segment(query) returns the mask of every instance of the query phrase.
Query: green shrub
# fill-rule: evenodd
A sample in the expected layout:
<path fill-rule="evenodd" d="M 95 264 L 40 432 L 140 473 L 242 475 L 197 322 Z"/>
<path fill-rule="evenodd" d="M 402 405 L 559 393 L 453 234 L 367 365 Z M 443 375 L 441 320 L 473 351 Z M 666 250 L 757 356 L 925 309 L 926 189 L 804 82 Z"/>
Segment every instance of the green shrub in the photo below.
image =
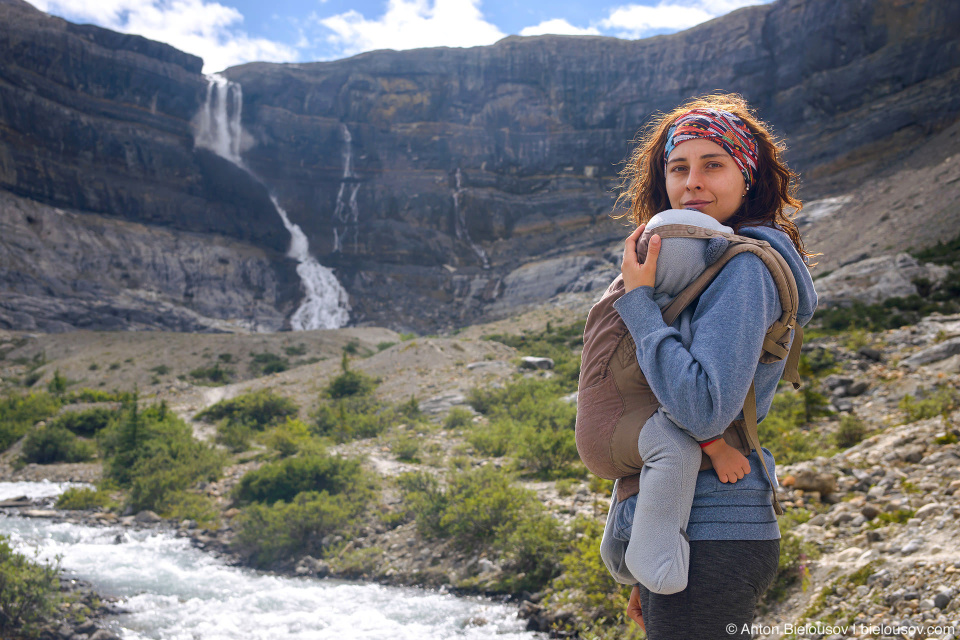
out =
<path fill-rule="evenodd" d="M 70 487 L 59 496 L 55 505 L 57 509 L 72 510 L 83 510 L 101 507 L 106 507 L 111 504 L 111 500 L 105 491 L 82 487 Z"/>
<path fill-rule="evenodd" d="M 59 399 L 45 392 L 32 392 L 26 395 L 15 394 L 0 398 L 0 451 L 6 450 L 13 443 L 20 438 L 37 422 L 53 415 L 59 410 L 61 403 Z"/>
<path fill-rule="evenodd" d="M 307 351 L 307 347 L 304 343 L 300 343 L 295 346 L 287 346 L 284 350 L 285 354 L 292 357 L 305 355 Z"/>
<path fill-rule="evenodd" d="M 231 424 L 238 424 L 247 426 L 256 431 L 262 431 L 267 427 L 279 424 L 288 418 L 296 416 L 299 410 L 294 400 L 276 394 L 269 390 L 260 390 L 241 395 L 231 399 L 220 401 L 197 414 L 195 418 L 209 423 L 224 420 Z"/>
<path fill-rule="evenodd" d="M 243 556 L 255 567 L 266 568 L 279 561 L 300 555 L 323 556 L 324 552 L 323 538 L 328 535 L 347 532 L 357 519 L 368 507 L 367 500 L 358 500 L 355 496 L 346 494 L 332 495 L 326 492 L 309 491 L 299 493 L 289 502 L 279 501 L 270 505 L 255 503 L 245 507 L 232 524 L 237 534 L 231 544 L 233 549 Z"/>
<path fill-rule="evenodd" d="M 63 427 L 55 424 L 37 427 L 29 432 L 24 442 L 20 456 L 20 460 L 26 463 L 48 464 L 60 462 L 81 462 L 91 459 L 95 453 L 95 448 L 92 443 L 78 439 L 75 434 Z"/>
<path fill-rule="evenodd" d="M 567 427 L 562 426 L 539 428 L 528 425 L 519 428 L 517 439 L 517 459 L 525 468 L 538 474 L 550 477 L 560 477 L 572 473 L 578 476 L 583 475 L 584 469 L 579 462 L 579 456 L 576 445 L 573 426 Z M 576 408 L 572 407 L 574 421 Z"/>
<path fill-rule="evenodd" d="M 311 438 L 309 427 L 301 421 L 294 418 L 288 418 L 285 423 L 270 430 L 264 435 L 264 443 L 270 448 L 276 450 L 284 458 L 298 453 Z"/>
<path fill-rule="evenodd" d="M 511 592 L 538 591 L 559 575 L 561 567 L 559 551 L 567 545 L 567 541 L 557 520 L 538 504 L 535 508 L 525 512 L 510 526 L 503 527 L 497 546 L 503 553 L 505 575 L 503 587 Z"/>
<path fill-rule="evenodd" d="M 289 369 L 289 362 L 287 359 L 272 353 L 265 352 L 263 353 L 251 353 L 252 358 L 250 366 L 251 372 L 257 375 L 268 375 L 274 373 L 278 373 Z"/>
<path fill-rule="evenodd" d="M 561 476 L 572 471 L 580 474 L 582 470 L 578 463 L 579 457 L 575 446 L 574 428 L 576 420 L 576 406 L 559 399 L 564 388 L 557 379 L 522 378 L 500 389 L 472 389 L 469 395 L 471 406 L 490 417 L 490 424 L 477 426 L 466 438 L 481 454 L 499 456 L 515 448 L 518 461 L 527 469 L 535 473 Z"/>
<path fill-rule="evenodd" d="M 599 553 L 603 529 L 603 522 L 592 519 L 578 518 L 574 523 L 572 540 L 567 548 L 559 550 L 561 574 L 550 583 L 551 592 L 548 598 L 548 607 L 555 609 L 563 608 L 590 613 L 579 624 L 585 626 L 578 629 L 585 632 L 594 624 L 617 630 L 615 638 L 639 638 L 639 628 L 627 618 L 625 613 L 631 587 L 618 584 L 607 571 Z M 596 637 L 594 632 L 581 637 Z"/>
<path fill-rule="evenodd" d="M 957 388 L 946 385 L 938 385 L 932 392 L 916 400 L 912 395 L 907 395 L 901 400 L 899 407 L 906 415 L 906 422 L 909 423 L 942 415 L 946 416 L 960 405 L 960 392 Z"/>
<path fill-rule="evenodd" d="M 124 406 L 109 426 L 98 433 L 98 441 L 104 461 L 104 477 L 114 481 L 121 487 L 130 489 L 129 504 L 136 512 L 143 509 L 159 510 L 167 494 L 185 489 L 197 482 L 214 480 L 220 475 L 225 459 L 224 454 L 207 443 L 194 440 L 191 427 L 180 419 L 163 403 L 140 409 L 135 398 Z"/>
<path fill-rule="evenodd" d="M 504 456 L 513 449 L 513 441 L 515 437 L 514 425 L 509 421 L 501 420 L 486 424 L 479 424 L 466 434 L 467 441 L 474 449 L 478 455 L 490 457 L 499 457 Z"/>
<path fill-rule="evenodd" d="M 503 529 L 515 525 L 523 511 L 538 503 L 534 493 L 513 485 L 509 476 L 491 465 L 452 474 L 448 479 L 447 488 L 441 488 L 437 482 L 425 474 L 404 474 L 401 484 L 405 504 L 416 517 L 418 529 L 424 536 L 450 538 L 459 549 L 467 549 L 494 542 Z"/>
<path fill-rule="evenodd" d="M 488 464 L 482 468 L 451 472 L 444 488 L 434 476 L 425 472 L 409 472 L 400 475 L 397 480 L 402 496 L 404 508 L 416 521 L 418 531 L 425 537 L 451 539 L 455 547 L 462 550 L 487 550 L 500 559 L 505 572 L 496 588 L 506 591 L 539 590 L 558 574 L 560 551 L 568 542 L 555 518 L 545 511 L 534 492 L 515 486 L 508 475 Z"/>
<path fill-rule="evenodd" d="M 419 406 L 419 402 L 415 396 L 411 396 L 409 400 L 397 406 L 398 413 L 407 421 L 415 422 L 423 418 L 423 414 Z"/>
<path fill-rule="evenodd" d="M 60 602 L 59 586 L 59 556 L 53 565 L 39 563 L 31 560 L 24 555 L 16 552 L 10 544 L 8 536 L 0 535 L 0 634 L 4 637 L 14 637 L 35 638 L 40 636 L 40 626 L 54 615 Z"/>
<path fill-rule="evenodd" d="M 461 429 L 472 425 L 474 413 L 467 409 L 462 407 L 453 407 L 447 415 L 442 426 L 447 429 Z"/>
<path fill-rule="evenodd" d="M 156 512 L 162 517 L 181 521 L 187 519 L 196 521 L 199 527 L 214 530 L 219 529 L 221 523 L 220 510 L 216 502 L 210 497 L 184 490 L 175 490 L 166 493 L 156 505 Z"/>
<path fill-rule="evenodd" d="M 362 372 L 349 369 L 348 353 L 344 352 L 341 362 L 342 373 L 331 380 L 322 391 L 322 395 L 327 398 L 338 399 L 368 394 L 373 391 L 377 383 L 376 379 Z"/>
<path fill-rule="evenodd" d="M 87 437 L 93 436 L 99 431 L 107 426 L 116 413 L 116 410 L 98 407 L 80 411 L 66 411 L 49 422 L 50 427 L 54 425 L 65 428 L 77 435 Z"/>
<path fill-rule="evenodd" d="M 117 402 L 126 402 L 132 399 L 135 395 L 131 392 L 123 391 L 115 391 L 111 392 L 86 388 L 70 392 L 63 396 L 63 400 L 65 404 L 88 403 Z"/>
<path fill-rule="evenodd" d="M 58 368 L 48 384 L 48 391 L 53 394 L 58 395 L 62 395 L 66 390 L 69 383 L 66 377 L 62 376 Z"/>
<path fill-rule="evenodd" d="M 789 464 L 824 454 L 823 449 L 813 435 L 801 429 L 806 423 L 807 409 L 803 395 L 797 392 L 780 390 L 775 396 L 771 407 L 766 417 L 758 425 L 758 433 L 761 444 L 772 453 L 778 464 Z"/>
<path fill-rule="evenodd" d="M 150 369 L 150 371 L 154 373 L 159 376 L 162 375 L 166 375 L 170 373 L 171 369 L 167 364 L 161 364 Z"/>
<path fill-rule="evenodd" d="M 362 469 L 358 460 L 318 453 L 308 456 L 292 458 L 264 465 L 259 468 L 244 475 L 234 491 L 237 500 L 243 502 L 257 502 L 271 504 L 277 501 L 291 501 L 298 493 L 311 491 L 338 494 L 346 492 L 361 492 L 369 490 L 370 480 Z"/>
<path fill-rule="evenodd" d="M 390 450 L 396 455 L 398 460 L 409 462 L 419 462 L 418 454 L 419 452 L 419 443 L 416 436 L 408 435 L 399 435 L 390 442 Z"/>
<path fill-rule="evenodd" d="M 380 341 L 376 346 L 378 351 L 383 351 L 398 343 L 391 341 Z"/>
<path fill-rule="evenodd" d="M 400 421 L 400 415 L 391 407 L 368 395 L 342 397 L 332 402 L 320 404 L 313 415 L 315 432 L 319 435 L 331 437 L 339 443 L 354 439 L 375 437 Z"/>
<path fill-rule="evenodd" d="M 228 384 L 233 376 L 233 371 L 227 368 L 221 367 L 219 361 L 212 366 L 208 367 L 200 367 L 191 371 L 189 375 L 196 381 L 207 381 L 215 386 Z"/>
<path fill-rule="evenodd" d="M 777 520 L 781 535 L 781 547 L 777 574 L 774 581 L 763 596 L 764 602 L 777 602 L 786 598 L 789 594 L 789 590 L 799 582 L 805 590 L 810 573 L 808 566 L 809 562 L 819 557 L 820 553 L 818 547 L 814 544 L 805 540 L 800 536 L 791 531 L 795 526 L 809 520 L 812 515 L 810 511 L 804 510 L 789 510 Z"/>
<path fill-rule="evenodd" d="M 863 440 L 866 435 L 866 428 L 862 421 L 854 415 L 846 414 L 841 417 L 839 428 L 835 435 L 835 441 L 837 446 L 844 449 L 854 446 Z"/>

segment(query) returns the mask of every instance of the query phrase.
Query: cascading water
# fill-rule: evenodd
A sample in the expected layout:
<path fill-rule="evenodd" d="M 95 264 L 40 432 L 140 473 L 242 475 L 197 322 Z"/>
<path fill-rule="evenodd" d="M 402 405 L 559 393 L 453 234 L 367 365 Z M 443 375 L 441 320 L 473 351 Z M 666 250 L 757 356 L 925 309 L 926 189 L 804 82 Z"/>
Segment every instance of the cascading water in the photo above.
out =
<path fill-rule="evenodd" d="M 284 225 L 291 235 L 291 244 L 288 255 L 298 261 L 297 272 L 300 278 L 304 296 L 300 306 L 291 317 L 291 326 L 295 331 L 317 329 L 331 329 L 344 326 L 349 318 L 348 295 L 329 268 L 324 267 L 310 255 L 308 240 L 299 226 L 291 222 L 287 214 L 279 205 L 275 197 L 270 197 Z M 244 164 L 241 157 L 242 130 L 241 126 L 242 96 L 241 86 L 220 75 L 215 74 L 208 77 L 206 101 L 199 115 L 195 142 L 196 146 L 210 150 L 244 170 L 253 177 L 252 173 Z"/>
<path fill-rule="evenodd" d="M 462 185 L 462 176 L 461 169 L 457 168 L 455 175 L 455 182 L 456 186 L 453 195 L 455 217 L 454 218 L 455 234 L 458 239 L 466 242 L 471 248 L 481 261 L 483 269 L 490 269 L 489 261 L 483 249 L 473 241 L 469 234 L 466 223 L 465 214 L 461 206 L 461 200 L 465 189 Z"/>
<path fill-rule="evenodd" d="M 338 192 L 333 218 L 340 227 L 334 226 L 334 251 L 342 251 L 344 239 L 352 235 L 354 251 L 357 251 L 359 212 L 357 199 L 360 183 L 353 171 L 352 164 L 352 136 L 346 124 L 341 124 L 341 132 L 344 143 L 344 172 Z M 345 195 L 349 189 L 349 196 Z"/>
<path fill-rule="evenodd" d="M 117 526 L 98 527 L 0 514 L 0 534 L 9 535 L 14 549 L 33 558 L 33 548 L 39 551 L 39 561 L 51 562 L 60 553 L 62 569 L 70 575 L 89 581 L 101 595 L 119 597 L 118 606 L 128 612 L 108 618 L 107 627 L 127 640 L 163 639 L 168 640 L 272 640 L 277 638 L 312 640 L 479 640 L 492 637 L 508 640 L 533 640 L 544 636 L 524 631 L 524 621 L 517 618 L 516 609 L 478 598 L 461 598 L 442 593 L 326 579 L 276 576 L 227 565 L 223 560 L 192 547 L 188 540 L 164 531 L 128 529 Z M 0 483 L 0 499 L 22 495 L 53 496 L 63 490 L 62 486 L 27 487 L 28 483 Z"/>

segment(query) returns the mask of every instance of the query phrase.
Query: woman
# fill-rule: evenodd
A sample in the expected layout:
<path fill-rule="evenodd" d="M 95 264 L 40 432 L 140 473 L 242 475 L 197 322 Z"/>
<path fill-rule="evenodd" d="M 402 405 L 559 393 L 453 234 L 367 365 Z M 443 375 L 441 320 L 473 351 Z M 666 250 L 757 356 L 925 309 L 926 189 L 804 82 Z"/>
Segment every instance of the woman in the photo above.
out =
<path fill-rule="evenodd" d="M 697 441 L 706 442 L 719 436 L 733 420 L 739 417 L 751 382 L 755 383 L 758 420 L 763 420 L 769 409 L 786 362 L 758 363 L 763 336 L 782 311 L 773 278 L 759 258 L 747 252 L 732 259 L 694 304 L 690 305 L 672 326 L 666 326 L 652 297 L 660 240 L 654 235 L 644 265 L 638 262 L 635 246 L 647 220 L 664 209 L 693 208 L 734 229 L 735 233 L 765 240 L 781 253 L 794 273 L 800 296 L 798 323 L 807 324 L 816 306 L 816 295 L 805 261 L 810 258 L 788 211 L 802 207 L 794 195 L 796 177 L 781 159 L 782 147 L 738 95 L 712 95 L 693 100 L 649 124 L 625 172 L 628 187 L 623 196 L 630 202 L 629 220 L 638 226 L 625 242 L 622 271 L 626 293 L 614 304 L 636 341 L 639 364 L 663 408 Z M 755 450 L 748 458 L 751 471 L 736 483 L 722 484 L 712 469 L 698 473 L 686 536 L 689 540 L 689 573 L 686 590 L 670 595 L 654 594 L 641 585 L 634 586 L 627 613 L 647 630 L 650 640 L 747 638 L 758 599 L 775 577 L 779 555 L 779 532 L 770 498 L 772 491 Z M 635 495 L 618 509 L 615 489 L 601 550 L 608 567 L 617 565 L 610 557 L 623 551 L 614 538 L 614 513 L 632 520 Z M 775 474 L 773 457 L 764 449 L 768 469 Z M 614 574 L 621 582 L 634 583 L 624 572 Z"/>

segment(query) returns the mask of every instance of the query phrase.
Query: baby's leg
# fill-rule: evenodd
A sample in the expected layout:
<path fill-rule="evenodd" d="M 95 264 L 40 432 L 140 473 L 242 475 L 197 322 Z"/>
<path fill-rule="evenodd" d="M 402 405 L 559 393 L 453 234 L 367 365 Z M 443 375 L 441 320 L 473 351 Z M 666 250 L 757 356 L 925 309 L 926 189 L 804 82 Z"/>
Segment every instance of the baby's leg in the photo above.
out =
<path fill-rule="evenodd" d="M 639 452 L 644 461 L 630 541 L 627 546 L 625 562 L 631 573 L 650 591 L 661 594 L 672 594 L 683 590 L 687 584 L 689 561 L 689 544 L 685 531 L 687 526 L 701 460 L 701 452 L 698 443 L 682 431 L 660 410 L 643 425 L 638 441 Z"/>

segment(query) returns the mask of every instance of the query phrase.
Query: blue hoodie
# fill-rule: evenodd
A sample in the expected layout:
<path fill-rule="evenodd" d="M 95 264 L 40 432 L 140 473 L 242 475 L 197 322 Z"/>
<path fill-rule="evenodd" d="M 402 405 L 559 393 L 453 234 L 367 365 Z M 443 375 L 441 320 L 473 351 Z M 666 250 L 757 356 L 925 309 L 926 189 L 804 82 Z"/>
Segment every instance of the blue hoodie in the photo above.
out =
<path fill-rule="evenodd" d="M 672 327 L 664 324 L 659 306 L 653 301 L 653 286 L 637 287 L 613 303 L 636 342 L 639 365 L 658 400 L 679 426 L 698 442 L 718 437 L 734 419 L 742 418 L 742 407 L 752 380 L 756 385 L 758 421 L 767 415 L 786 363 L 759 364 L 763 336 L 782 311 L 773 277 L 758 256 L 745 252 L 733 258 L 695 302 L 684 311 Z M 699 473 L 687 534 L 691 540 L 755 540 L 780 538 L 771 500 L 771 491 L 756 451 L 748 457 L 752 471 L 735 484 L 720 483 L 712 469 Z M 745 227 L 739 234 L 768 241 L 786 260 L 794 274 L 799 292 L 798 323 L 805 326 L 817 307 L 817 297 L 808 268 L 784 231 L 768 227 Z M 765 459 L 771 474 L 776 474 L 772 455 L 764 448 Z"/>

